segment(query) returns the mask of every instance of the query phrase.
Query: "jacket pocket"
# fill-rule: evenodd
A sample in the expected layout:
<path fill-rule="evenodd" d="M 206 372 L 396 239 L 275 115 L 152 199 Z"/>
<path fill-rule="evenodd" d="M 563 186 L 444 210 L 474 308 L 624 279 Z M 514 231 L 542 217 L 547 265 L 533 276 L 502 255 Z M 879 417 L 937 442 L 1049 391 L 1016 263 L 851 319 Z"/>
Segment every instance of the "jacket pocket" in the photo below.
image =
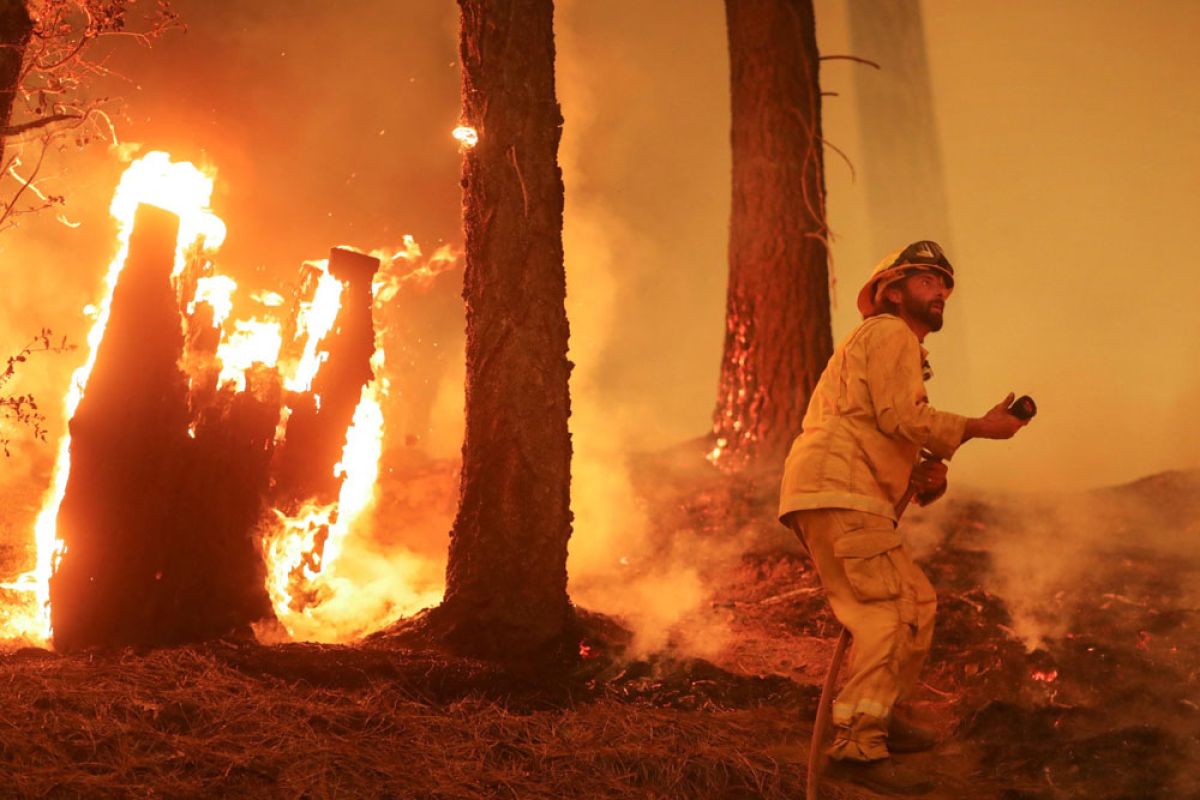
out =
<path fill-rule="evenodd" d="M 834 543 L 833 551 L 835 556 L 840 559 L 849 584 L 856 598 L 861 602 L 888 600 L 899 598 L 901 594 L 901 577 L 891 555 L 903 543 L 900 534 L 893 529 L 859 529 L 845 531 Z"/>

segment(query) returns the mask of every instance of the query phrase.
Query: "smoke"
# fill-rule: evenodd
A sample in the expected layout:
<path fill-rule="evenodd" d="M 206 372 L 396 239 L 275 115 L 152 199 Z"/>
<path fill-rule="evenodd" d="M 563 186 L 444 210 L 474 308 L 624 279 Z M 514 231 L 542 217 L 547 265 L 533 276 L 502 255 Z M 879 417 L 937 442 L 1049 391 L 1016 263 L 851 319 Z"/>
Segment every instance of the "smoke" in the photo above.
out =
<path fill-rule="evenodd" d="M 1180 608 L 1193 607 L 1200 596 L 1190 578 L 1200 560 L 1200 472 L 1164 472 L 1121 486 L 1077 492 L 1000 493 L 969 487 L 952 487 L 946 499 L 926 509 L 914 509 L 906 515 L 902 526 L 917 559 L 930 557 L 953 529 L 956 546 L 976 547 L 988 553 L 988 568 L 982 588 L 1000 597 L 1011 615 L 1011 631 L 1031 652 L 1069 634 L 1080 604 L 1138 603 L 1122 594 L 1126 589 L 1124 569 L 1132 559 L 1172 572 L 1161 577 L 1160 601 Z M 973 507 L 983 512 L 969 514 L 964 525 L 963 507 Z M 1145 576 L 1128 575 L 1133 584 Z"/>
<path fill-rule="evenodd" d="M 688 531 L 665 530 L 646 507 L 646 486 L 637 484 L 629 459 L 638 450 L 668 445 L 703 432 L 716 383 L 717 358 L 696 371 L 694 343 L 673 333 L 699 310 L 685 303 L 704 287 L 723 286 L 725 254 L 719 246 L 698 254 L 707 242 L 719 243 L 721 232 L 697 230 L 695 195 L 686 196 L 689 181 L 680 177 L 685 167 L 677 152 L 649 172 L 636 173 L 666 147 L 693 152 L 696 138 L 710 131 L 690 129 L 687 114 L 649 135 L 644 125 L 655 117 L 651 106 L 665 96 L 678 112 L 686 107 L 670 74 L 659 69 L 662 58 L 676 66 L 693 54 L 655 52 L 652 42 L 663 30 L 634 34 L 644 20 L 659 25 L 658 14 L 633 3 L 609 4 L 602 13 L 585 3 L 557 3 L 558 92 L 566 120 L 560 154 L 566 188 L 564 239 L 568 284 L 568 314 L 571 324 L 573 465 L 572 506 L 575 516 L 569 563 L 572 598 L 583 606 L 619 616 L 634 630 L 631 655 L 644 655 L 670 646 L 712 656 L 728 634 L 711 614 L 704 570 L 719 555 Z M 720 345 L 720 302 L 702 311 L 714 321 L 706 339 L 711 353 Z M 697 238 L 666 247 L 658 226 L 674 230 L 691 226 Z M 707 402 L 697 405 L 693 398 L 700 392 Z M 723 190 L 717 205 L 728 201 Z"/>

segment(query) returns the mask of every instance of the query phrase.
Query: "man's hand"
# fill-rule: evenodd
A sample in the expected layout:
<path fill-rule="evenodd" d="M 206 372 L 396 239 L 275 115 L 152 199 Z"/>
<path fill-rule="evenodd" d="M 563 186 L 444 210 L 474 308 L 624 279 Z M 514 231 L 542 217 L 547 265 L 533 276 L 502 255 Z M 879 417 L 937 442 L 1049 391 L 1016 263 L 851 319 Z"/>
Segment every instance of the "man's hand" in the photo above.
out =
<path fill-rule="evenodd" d="M 948 467 L 944 462 L 936 459 L 924 459 L 914 467 L 910 478 L 910 482 L 916 498 L 921 505 L 925 505 L 941 496 L 946 491 Z"/>
<path fill-rule="evenodd" d="M 1021 420 L 1008 410 L 1015 397 L 1015 393 L 1009 393 L 1006 398 L 987 412 L 983 417 L 968 419 L 966 424 L 963 441 L 973 438 L 1000 439 L 1008 439 L 1028 423 L 1028 420 Z"/>

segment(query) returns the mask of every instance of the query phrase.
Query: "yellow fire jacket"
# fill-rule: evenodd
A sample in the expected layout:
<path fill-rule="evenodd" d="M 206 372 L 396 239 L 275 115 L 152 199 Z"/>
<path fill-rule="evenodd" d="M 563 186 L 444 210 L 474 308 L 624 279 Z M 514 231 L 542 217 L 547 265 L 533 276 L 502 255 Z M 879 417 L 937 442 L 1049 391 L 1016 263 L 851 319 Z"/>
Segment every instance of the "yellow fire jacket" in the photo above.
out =
<path fill-rule="evenodd" d="M 927 353 L 906 323 L 897 316 L 883 314 L 866 319 L 838 346 L 816 385 L 802 424 L 802 433 L 794 441 L 785 464 L 779 511 L 780 519 L 792 511 L 821 508 L 853 509 L 896 519 L 895 506 L 906 491 L 910 475 L 922 449 L 947 460 L 962 442 L 967 418 L 930 407 L 924 385 L 923 366 Z"/>

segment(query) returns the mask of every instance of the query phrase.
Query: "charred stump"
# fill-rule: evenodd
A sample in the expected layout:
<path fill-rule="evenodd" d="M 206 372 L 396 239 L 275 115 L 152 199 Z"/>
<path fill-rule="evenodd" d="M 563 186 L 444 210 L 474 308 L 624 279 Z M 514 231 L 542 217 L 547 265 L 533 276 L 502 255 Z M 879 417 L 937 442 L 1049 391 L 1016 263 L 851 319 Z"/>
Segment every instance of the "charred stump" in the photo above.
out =
<path fill-rule="evenodd" d="M 459 508 L 451 533 L 445 600 L 426 620 L 452 649 L 466 654 L 512 662 L 544 657 L 562 645 L 571 619 L 566 570 L 567 544 L 571 530 L 569 405 L 565 281 L 562 240 L 563 185 L 556 157 L 563 119 L 555 96 L 552 0 L 460 0 L 464 119 L 478 129 L 478 144 L 465 155 L 462 179 L 466 254 L 463 292 L 466 305 L 466 424 Z"/>
<path fill-rule="evenodd" d="M 748 466 L 775 466 L 781 461 L 800 429 L 808 398 L 832 352 L 817 45 L 812 0 L 726 0 L 731 75 L 733 172 L 726 327 L 710 459 L 725 469 L 740 470 Z"/>
<path fill-rule="evenodd" d="M 268 487 L 270 456 L 278 414 L 279 385 L 273 376 L 256 380 L 255 392 L 213 392 L 206 381 L 189 398 L 188 381 L 180 369 L 184 354 L 184 326 L 172 277 L 179 220 L 161 209 L 142 205 L 138 211 L 126 261 L 113 295 L 109 318 L 84 395 L 70 423 L 70 473 L 57 521 L 64 549 L 50 585 L 55 647 L 64 652 L 90 646 L 158 645 L 207 639 L 241 629 L 271 613 L 261 556 L 253 534 Z"/>
<path fill-rule="evenodd" d="M 332 248 L 329 261 L 329 273 L 342 284 L 341 304 L 334 327 L 323 340 L 322 347 L 329 355 L 316 374 L 310 393 L 288 393 L 286 402 L 291 411 L 287 421 L 285 437 L 277 452 L 273 469 L 275 504 L 290 513 L 308 498 L 324 503 L 336 501 L 341 480 L 333 475 L 363 390 L 373 377 L 371 358 L 375 351 L 375 336 L 372 312 L 372 280 L 381 263 L 378 258 L 343 248 Z"/>
<path fill-rule="evenodd" d="M 109 319 L 85 393 L 69 425 L 71 470 L 57 520 L 64 551 L 50 585 L 55 647 L 62 650 L 105 644 L 146 644 L 175 638 L 168 619 L 179 561 L 171 552 L 189 545 L 176 534 L 179 518 L 176 494 L 187 453 L 188 408 L 186 379 L 177 366 L 183 350 L 182 330 L 171 280 L 178 226 L 177 216 L 151 206 L 138 207 L 126 263 L 113 294 Z"/>

